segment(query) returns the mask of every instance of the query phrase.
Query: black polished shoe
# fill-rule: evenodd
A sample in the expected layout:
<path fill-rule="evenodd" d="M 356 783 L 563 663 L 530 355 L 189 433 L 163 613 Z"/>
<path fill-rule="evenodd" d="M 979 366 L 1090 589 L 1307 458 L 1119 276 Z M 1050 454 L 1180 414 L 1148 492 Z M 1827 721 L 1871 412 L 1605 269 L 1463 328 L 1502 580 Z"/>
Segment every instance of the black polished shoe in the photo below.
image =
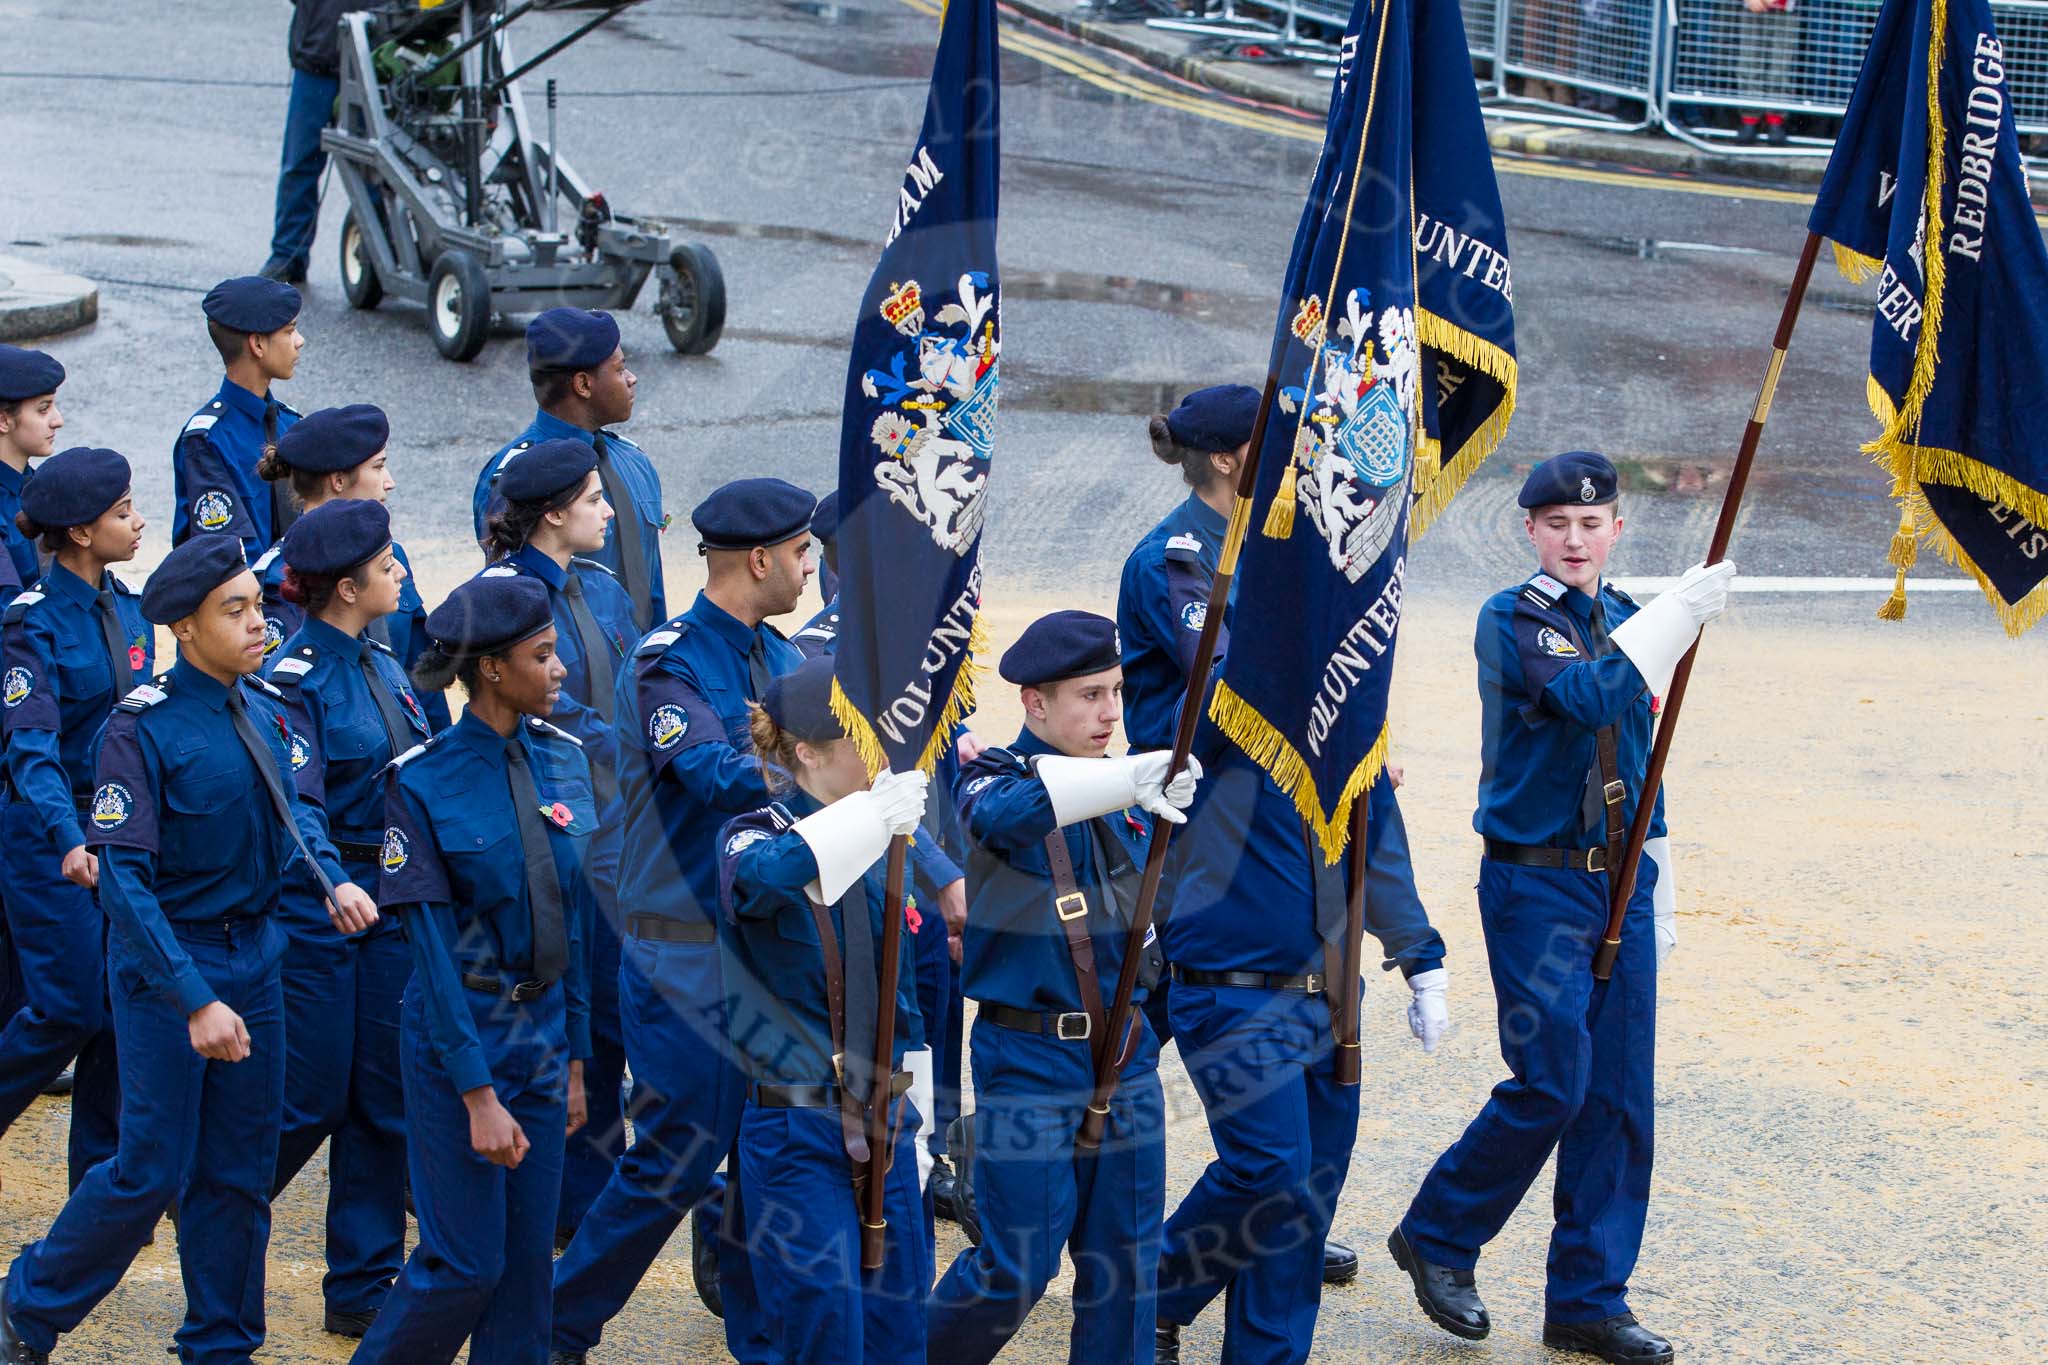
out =
<path fill-rule="evenodd" d="M 689 1218 L 692 1232 L 691 1261 L 693 1284 L 700 1299 L 711 1313 L 720 1319 L 724 1317 L 719 1264 L 714 1238 L 703 1235 L 702 1220 L 694 1214 Z"/>
<path fill-rule="evenodd" d="M 1326 1240 L 1323 1257 L 1322 1280 L 1325 1285 L 1341 1285 L 1350 1283 L 1357 1278 L 1360 1268 L 1360 1260 L 1356 1251 L 1348 1245 L 1332 1240 Z"/>
<path fill-rule="evenodd" d="M 48 1355 L 36 1350 L 20 1340 L 11 1324 L 11 1314 L 7 1304 L 6 1279 L 0 1276 L 0 1365 L 48 1365 Z"/>
<path fill-rule="evenodd" d="M 303 259 L 286 260 L 273 257 L 262 266 L 258 273 L 261 277 L 294 285 L 303 283 L 307 277 L 307 262 Z"/>
<path fill-rule="evenodd" d="M 555 1350 L 550 1352 L 549 1365 L 586 1365 L 587 1359 L 586 1353 L 579 1351 L 571 1351 Z"/>
<path fill-rule="evenodd" d="M 1398 1225 L 1388 1238 L 1387 1246 L 1396 1264 L 1411 1277 L 1418 1301 L 1432 1322 L 1454 1335 L 1467 1340 L 1481 1340 L 1490 1333 L 1490 1320 L 1476 1290 L 1475 1276 L 1468 1270 L 1454 1270 L 1429 1263 L 1417 1254 Z"/>
<path fill-rule="evenodd" d="M 956 1200 L 958 1175 L 945 1155 L 935 1155 L 927 1184 L 932 1195 L 934 1214 L 938 1218 L 957 1223 L 959 1219 Z"/>
<path fill-rule="evenodd" d="M 1662 1365 L 1675 1359 L 1673 1347 L 1668 1340 L 1641 1326 L 1633 1313 L 1623 1313 L 1600 1322 L 1581 1324 L 1544 1323 L 1542 1338 L 1546 1347 L 1595 1355 L 1612 1365 Z"/>
<path fill-rule="evenodd" d="M 75 1071 L 73 1066 L 68 1066 L 42 1088 L 40 1093 L 45 1096 L 63 1096 L 73 1092 Z"/>
<path fill-rule="evenodd" d="M 377 1310 L 373 1309 L 362 1312 L 345 1312 L 329 1307 L 324 1310 L 323 1328 L 326 1333 L 358 1340 L 364 1337 L 377 1317 Z"/>
<path fill-rule="evenodd" d="M 1154 1365 L 1180 1365 L 1180 1339 L 1181 1325 L 1161 1319 L 1155 1322 L 1155 1354 Z"/>

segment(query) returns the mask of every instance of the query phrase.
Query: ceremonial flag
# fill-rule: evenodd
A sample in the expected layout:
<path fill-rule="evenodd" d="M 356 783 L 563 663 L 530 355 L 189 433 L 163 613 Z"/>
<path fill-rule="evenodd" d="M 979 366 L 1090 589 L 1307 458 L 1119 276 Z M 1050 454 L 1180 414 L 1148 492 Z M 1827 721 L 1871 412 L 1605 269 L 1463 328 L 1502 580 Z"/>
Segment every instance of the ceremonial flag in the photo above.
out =
<path fill-rule="evenodd" d="M 1866 448 L 1891 473 L 1902 519 L 1890 552 L 1899 580 L 1881 616 L 1904 615 L 1904 577 L 1922 539 L 1974 576 L 2014 636 L 2048 614 L 2048 302 L 2048 255 L 2030 201 L 2016 132 L 2006 61 L 1987 0 L 1888 0 L 1882 11 L 1809 227 L 1835 243 L 1837 261 L 1853 280 L 1879 276 L 1867 395 L 1883 430 Z"/>
<path fill-rule="evenodd" d="M 970 657 L 979 643 L 980 543 L 997 405 L 1000 311 L 996 250 L 999 153 L 998 43 L 994 0 L 951 0 L 944 13 L 923 124 L 898 192 L 877 268 L 868 283 L 856 322 L 843 413 L 839 467 L 841 522 L 838 541 L 842 627 L 836 656 L 833 709 L 872 769 L 930 770 L 974 699 Z"/>
<path fill-rule="evenodd" d="M 1341 48 L 1324 143 L 1287 271 L 1270 365 L 1284 386 L 1264 432 L 1253 507 L 1266 507 L 1263 529 L 1246 536 L 1228 657 L 1212 704 L 1211 719 L 1290 795 L 1333 863 L 1346 845 L 1353 803 L 1376 781 L 1385 757 L 1387 696 L 1401 611 L 1408 538 L 1423 531 L 1500 439 L 1513 407 L 1516 381 L 1507 241 L 1456 0 L 1357 0 Z"/>

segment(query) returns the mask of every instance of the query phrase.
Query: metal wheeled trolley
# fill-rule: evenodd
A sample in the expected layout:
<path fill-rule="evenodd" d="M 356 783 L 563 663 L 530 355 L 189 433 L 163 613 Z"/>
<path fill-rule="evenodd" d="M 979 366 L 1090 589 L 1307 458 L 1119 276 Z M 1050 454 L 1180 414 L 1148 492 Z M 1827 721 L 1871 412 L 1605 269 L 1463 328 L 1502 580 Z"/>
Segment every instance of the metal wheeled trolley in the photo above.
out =
<path fill-rule="evenodd" d="M 638 0 L 447 0 L 431 8 L 394 1 L 343 17 L 337 117 L 322 139 L 349 201 L 340 236 L 340 268 L 346 297 L 354 308 L 372 309 L 387 296 L 425 305 L 429 330 L 443 356 L 465 362 L 481 352 L 494 314 L 532 313 L 557 305 L 618 310 L 631 309 L 651 272 L 658 281 L 657 310 L 673 348 L 687 355 L 709 352 L 718 341 L 725 319 L 724 281 L 716 259 L 706 246 L 673 242 L 662 224 L 623 216 L 553 153 L 554 89 L 548 81 L 546 139 L 533 127 L 518 79 Z M 576 28 L 521 64 L 507 44 L 506 29 L 529 13 L 557 10 L 589 11 Z"/>

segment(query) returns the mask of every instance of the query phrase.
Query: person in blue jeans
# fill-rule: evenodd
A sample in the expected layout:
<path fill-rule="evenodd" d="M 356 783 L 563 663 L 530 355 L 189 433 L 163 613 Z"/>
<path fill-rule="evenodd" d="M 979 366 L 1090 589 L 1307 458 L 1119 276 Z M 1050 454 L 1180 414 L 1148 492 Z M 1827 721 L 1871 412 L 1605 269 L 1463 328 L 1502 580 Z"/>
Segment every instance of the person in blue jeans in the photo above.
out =
<path fill-rule="evenodd" d="M 259 274 L 294 285 L 305 281 L 320 208 L 320 184 L 327 162 L 320 135 L 331 121 L 338 89 L 340 17 L 350 5 L 344 0 L 295 0 L 288 42 L 292 74 L 277 192 L 270 255 Z"/>
<path fill-rule="evenodd" d="M 41 582 L 8 605 L 4 618 L 4 722 L 9 799 L 3 822 L 8 924 L 27 1000 L 0 1031 L 0 1134 L 75 1057 L 69 1148 L 70 1188 L 116 1148 L 119 1103 L 115 1040 L 105 1005 L 106 920 L 95 894 L 99 870 L 84 833 L 93 794 L 92 749 L 113 707 L 151 667 L 153 636 L 130 589 L 109 568 L 134 558 L 145 522 L 133 505 L 128 461 L 112 450 L 77 448 L 52 456 L 25 490 L 18 523 L 53 555 Z"/>
<path fill-rule="evenodd" d="M 353 1358 L 357 1365 L 448 1365 L 468 1341 L 470 1365 L 535 1365 L 548 1357 L 550 1261 L 565 1141 L 586 1119 L 580 1073 L 590 1050 L 587 935 L 597 907 L 585 866 L 599 811 L 591 768 L 578 739 L 546 722 L 566 678 L 545 588 L 533 578 L 479 576 L 458 587 L 427 619 L 431 647 L 417 671 L 431 683 L 462 682 L 469 700 L 457 724 L 400 758 L 388 772 L 380 897 L 404 925 L 415 969 L 404 1003 L 401 1047 L 408 1125 L 407 1159 L 419 1222 L 419 1243 Z"/>
<path fill-rule="evenodd" d="M 323 1325 L 332 1334 L 361 1337 L 404 1262 L 405 1115 L 400 1074 L 400 1004 L 413 964 L 396 922 L 384 919 L 360 936 L 338 937 L 325 921 L 318 884 L 302 873 L 287 878 L 280 915 L 288 940 L 283 969 L 287 1049 L 285 1106 L 273 1198 L 290 1183 L 325 1141 L 329 1146 Z M 367 885 L 377 876 L 384 824 L 383 773 L 389 763 L 431 736 L 428 718 L 394 653 L 371 637 L 370 627 L 395 609 L 408 576 L 391 539 L 389 514 L 379 500 L 350 499 L 324 503 L 294 523 L 281 545 L 289 567 L 282 591 L 307 614 L 299 628 L 269 660 L 269 679 L 285 697 L 289 723 L 313 741 L 306 779 L 321 789 L 332 839 L 351 878 Z"/>
<path fill-rule="evenodd" d="M 357 933 L 378 915 L 368 893 L 346 881 L 312 790 L 298 780 L 310 766 L 310 739 L 288 729 L 275 689 L 254 676 L 263 659 L 259 588 L 236 538 L 204 535 L 173 550 L 144 586 L 142 615 L 178 640 L 179 662 L 118 702 L 99 739 L 87 845 L 97 850 L 101 900 L 114 930 L 107 971 L 121 1053 L 121 1140 L 114 1156 L 91 1167 L 42 1239 L 21 1250 L 0 1287 L 0 1362 L 44 1365 L 59 1336 L 76 1328 L 117 1285 L 174 1198 L 180 1206 L 178 1246 L 187 1303 L 176 1350 L 184 1365 L 246 1365 L 263 1343 L 265 1266 L 285 1060 L 277 902 L 288 863 L 317 864 L 335 928 Z M 139 1359 L 153 1352 L 131 1341 L 129 1354 Z"/>

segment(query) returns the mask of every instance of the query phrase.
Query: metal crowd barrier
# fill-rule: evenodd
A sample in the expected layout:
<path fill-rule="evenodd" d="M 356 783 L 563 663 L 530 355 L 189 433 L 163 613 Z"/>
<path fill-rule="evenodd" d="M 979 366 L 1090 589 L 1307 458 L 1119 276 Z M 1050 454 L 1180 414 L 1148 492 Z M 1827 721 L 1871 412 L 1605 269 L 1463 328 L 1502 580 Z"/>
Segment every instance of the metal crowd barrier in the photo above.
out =
<path fill-rule="evenodd" d="M 1826 155 L 1854 86 L 1880 0 L 1791 0 L 1790 9 L 1753 13 L 1739 0 L 1463 0 L 1463 16 L 1478 86 L 1490 116 L 1624 131 L 1657 128 L 1694 145 L 1730 153 Z M 1311 60 L 1332 60 L 1350 9 L 1348 0 L 1205 0 L 1195 14 L 1147 21 L 1158 27 L 1267 43 L 1278 51 Z M 2048 173 L 2048 0 L 1990 0 L 2006 56 L 2007 88 L 2032 173 Z M 1783 115 L 1796 130 L 1788 145 L 1736 142 L 1742 116 Z"/>

